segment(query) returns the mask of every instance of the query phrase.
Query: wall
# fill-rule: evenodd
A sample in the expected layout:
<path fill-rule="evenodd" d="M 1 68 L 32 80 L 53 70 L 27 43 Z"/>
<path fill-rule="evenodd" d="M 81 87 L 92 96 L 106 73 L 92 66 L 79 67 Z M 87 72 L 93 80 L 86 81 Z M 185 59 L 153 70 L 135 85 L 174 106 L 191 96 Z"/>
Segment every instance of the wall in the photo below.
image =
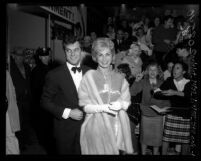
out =
<path fill-rule="evenodd" d="M 46 40 L 45 31 L 45 18 L 40 17 L 26 13 L 17 10 L 17 6 L 10 6 L 12 7 L 8 7 L 7 13 L 8 17 L 7 16 L 8 28 L 8 37 L 9 35 L 8 42 L 9 43 L 8 46 L 10 47 L 11 51 L 13 47 L 20 46 L 27 48 L 33 48 L 44 47 L 45 45 L 45 38 Z"/>

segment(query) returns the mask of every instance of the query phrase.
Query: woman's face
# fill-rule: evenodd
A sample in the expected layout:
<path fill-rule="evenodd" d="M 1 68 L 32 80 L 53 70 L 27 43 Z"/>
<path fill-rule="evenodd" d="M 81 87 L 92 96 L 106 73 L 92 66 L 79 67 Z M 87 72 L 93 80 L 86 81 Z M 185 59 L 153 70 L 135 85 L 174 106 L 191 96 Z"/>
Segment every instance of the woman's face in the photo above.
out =
<path fill-rule="evenodd" d="M 103 49 L 98 51 L 96 56 L 97 60 L 98 66 L 102 68 L 109 68 L 112 61 L 113 56 L 111 50 L 109 48 L 105 48 Z"/>
<path fill-rule="evenodd" d="M 140 47 L 134 44 L 132 44 L 129 50 L 128 55 L 131 56 L 132 55 L 139 56 L 141 52 Z"/>
<path fill-rule="evenodd" d="M 148 71 L 149 78 L 154 79 L 157 77 L 158 73 L 158 67 L 155 65 L 151 66 L 149 66 Z"/>
<path fill-rule="evenodd" d="M 173 71 L 173 75 L 174 79 L 178 79 L 183 78 L 184 73 L 185 75 L 185 70 L 184 72 L 182 65 L 178 63 L 174 65 Z"/>

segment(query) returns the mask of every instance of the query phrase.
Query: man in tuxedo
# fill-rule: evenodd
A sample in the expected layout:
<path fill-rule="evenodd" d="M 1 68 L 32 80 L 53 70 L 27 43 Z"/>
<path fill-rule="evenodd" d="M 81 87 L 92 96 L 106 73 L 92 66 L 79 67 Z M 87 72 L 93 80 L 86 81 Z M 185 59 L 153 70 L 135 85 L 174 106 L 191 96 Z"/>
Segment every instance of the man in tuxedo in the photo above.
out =
<path fill-rule="evenodd" d="M 120 52 L 124 50 L 125 50 L 125 45 L 123 37 L 124 35 L 124 31 L 120 28 L 117 30 L 116 37 L 113 41 L 115 46 L 115 50 L 116 54 L 119 52 Z"/>
<path fill-rule="evenodd" d="M 41 106 L 54 115 L 54 135 L 56 143 L 56 149 L 58 154 L 72 154 L 77 155 L 81 154 L 80 145 L 80 130 L 82 122 L 83 122 L 84 114 L 82 110 L 78 104 L 78 95 L 77 91 L 81 80 L 83 75 L 87 71 L 87 67 L 80 66 L 82 57 L 82 53 L 81 51 L 80 44 L 77 40 L 75 36 L 70 34 L 65 37 L 63 43 L 63 47 L 65 52 L 66 58 L 66 63 L 54 69 L 47 74 L 44 87 L 43 89 L 43 93 L 41 97 Z"/>

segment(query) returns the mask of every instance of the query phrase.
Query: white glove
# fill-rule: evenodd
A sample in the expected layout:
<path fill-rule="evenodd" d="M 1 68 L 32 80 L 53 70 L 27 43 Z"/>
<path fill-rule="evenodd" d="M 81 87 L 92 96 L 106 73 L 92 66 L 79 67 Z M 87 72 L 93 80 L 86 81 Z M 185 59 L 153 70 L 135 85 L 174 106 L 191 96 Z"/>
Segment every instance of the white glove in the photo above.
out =
<path fill-rule="evenodd" d="M 109 109 L 116 111 L 119 111 L 122 107 L 121 102 L 117 101 L 113 102 L 112 101 L 109 105 Z"/>
<path fill-rule="evenodd" d="M 116 112 L 109 109 L 109 104 L 95 105 L 89 104 L 84 107 L 84 111 L 87 113 L 92 113 L 105 112 L 115 115 L 116 115 Z"/>
<path fill-rule="evenodd" d="M 109 105 L 109 109 L 116 111 L 118 111 L 122 109 L 127 110 L 127 109 L 130 104 L 129 102 L 123 101 L 114 101 L 116 102 L 111 102 Z"/>

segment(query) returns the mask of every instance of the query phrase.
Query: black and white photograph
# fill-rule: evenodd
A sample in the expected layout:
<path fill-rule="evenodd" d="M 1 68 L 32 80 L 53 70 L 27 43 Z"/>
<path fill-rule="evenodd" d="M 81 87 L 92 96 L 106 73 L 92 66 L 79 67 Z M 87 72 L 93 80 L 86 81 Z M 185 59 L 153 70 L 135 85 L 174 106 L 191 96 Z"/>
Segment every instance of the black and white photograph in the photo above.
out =
<path fill-rule="evenodd" d="M 150 155 L 164 158 L 173 157 L 179 158 L 185 156 L 196 160 L 200 155 L 200 112 L 199 103 L 200 83 L 199 74 L 200 40 L 199 11 L 200 7 L 198 3 L 184 3 L 172 4 L 167 2 L 159 3 L 150 2 L 145 3 L 135 2 L 97 3 L 72 3 L 66 1 L 61 3 L 28 3 L 8 2 L 4 4 L 6 14 L 4 27 L 5 43 L 5 83 L 5 108 L 4 112 L 5 130 L 5 135 L 4 157 L 31 155 L 53 156 L 76 155 L 82 156 L 89 155 L 110 155 L 129 156 L 129 159 Z"/>

